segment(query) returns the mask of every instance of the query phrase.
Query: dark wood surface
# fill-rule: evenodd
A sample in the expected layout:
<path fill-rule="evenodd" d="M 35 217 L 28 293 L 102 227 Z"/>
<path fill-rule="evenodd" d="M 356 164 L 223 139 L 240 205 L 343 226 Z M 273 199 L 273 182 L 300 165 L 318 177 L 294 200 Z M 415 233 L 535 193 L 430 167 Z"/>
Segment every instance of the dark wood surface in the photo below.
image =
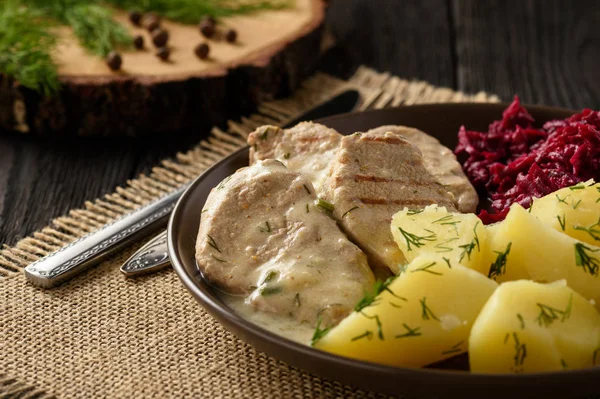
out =
<path fill-rule="evenodd" d="M 525 103 L 537 103 L 574 108 L 600 108 L 600 1 L 522 0 L 333 0 L 327 15 L 328 26 L 337 39 L 338 45 L 323 56 L 321 70 L 343 77 L 348 76 L 359 65 L 363 64 L 407 78 L 415 78 L 469 92 L 484 90 L 498 94 L 503 100 L 509 100 L 517 93 Z M 68 142 L 44 141 L 21 136 L 0 136 L 0 243 L 13 244 L 20 238 L 47 224 L 51 219 L 84 202 L 110 192 L 117 186 L 147 170 L 163 158 L 188 147 L 199 140 L 204 132 L 193 132 L 182 138 L 147 139 L 143 141 L 127 140 L 77 140 Z"/>

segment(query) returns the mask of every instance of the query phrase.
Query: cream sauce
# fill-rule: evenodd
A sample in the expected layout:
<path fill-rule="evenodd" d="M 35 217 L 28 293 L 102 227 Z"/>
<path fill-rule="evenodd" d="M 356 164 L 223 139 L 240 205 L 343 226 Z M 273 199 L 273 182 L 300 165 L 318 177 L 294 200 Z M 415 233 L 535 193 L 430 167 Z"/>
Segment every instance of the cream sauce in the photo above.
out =
<path fill-rule="evenodd" d="M 246 297 L 229 295 L 220 292 L 219 295 L 228 307 L 244 319 L 282 337 L 286 338 L 299 343 L 309 345 L 315 329 L 308 323 L 301 323 L 294 318 L 288 317 L 259 310 L 249 304 Z"/>

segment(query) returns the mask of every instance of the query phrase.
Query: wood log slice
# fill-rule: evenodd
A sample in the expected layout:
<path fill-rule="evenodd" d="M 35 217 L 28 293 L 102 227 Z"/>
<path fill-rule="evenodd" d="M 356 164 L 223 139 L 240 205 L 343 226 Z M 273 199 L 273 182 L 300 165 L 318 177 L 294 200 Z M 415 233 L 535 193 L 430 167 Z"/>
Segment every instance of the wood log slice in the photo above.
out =
<path fill-rule="evenodd" d="M 117 11 L 114 17 L 130 30 L 133 36 L 144 35 L 145 48 L 141 50 L 132 49 L 122 53 L 122 66 L 120 71 L 112 72 L 103 59 L 89 54 L 78 43 L 68 28 L 59 28 L 60 39 L 55 57 L 59 66 L 61 92 L 47 98 L 20 85 L 13 79 L 0 75 L 0 129 L 37 135 L 80 136 L 112 136 L 117 135 L 140 136 L 204 130 L 214 125 L 222 125 L 226 120 L 252 111 L 258 102 L 288 94 L 299 86 L 300 82 L 314 70 L 320 53 L 324 12 L 323 0 L 296 0 L 293 8 L 225 18 L 218 23 L 216 38 L 204 39 L 196 25 L 184 25 L 163 20 L 161 26 L 169 32 L 170 59 L 165 63 L 158 58 L 149 33 L 145 29 L 132 26 L 124 11 Z M 210 57 L 203 61 L 195 55 L 194 48 L 203 41 L 210 45 Z M 227 43 L 224 36 L 227 28 L 233 28 L 238 32 L 236 44 Z"/>

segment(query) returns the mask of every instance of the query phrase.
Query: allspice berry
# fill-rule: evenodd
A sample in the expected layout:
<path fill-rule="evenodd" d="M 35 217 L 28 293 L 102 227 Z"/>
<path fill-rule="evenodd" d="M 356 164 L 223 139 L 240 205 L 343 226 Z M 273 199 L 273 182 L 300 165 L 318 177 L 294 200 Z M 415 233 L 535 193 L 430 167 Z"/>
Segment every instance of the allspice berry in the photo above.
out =
<path fill-rule="evenodd" d="M 132 24 L 136 26 L 140 26 L 142 17 L 142 14 L 139 12 L 135 10 L 133 10 L 129 12 L 129 19 Z"/>
<path fill-rule="evenodd" d="M 169 39 L 169 35 L 167 31 L 163 29 L 159 28 L 158 28 L 151 32 L 151 34 L 153 43 L 157 48 L 164 47 Z"/>
<path fill-rule="evenodd" d="M 106 60 L 105 58 L 106 63 L 111 70 L 116 71 L 120 69 L 122 64 L 122 60 L 121 56 L 118 52 L 112 51 L 107 55 Z"/>
<path fill-rule="evenodd" d="M 214 36 L 215 32 L 215 24 L 206 19 L 204 19 L 199 25 L 199 29 L 201 34 L 207 38 L 210 38 Z"/>
<path fill-rule="evenodd" d="M 210 46 L 206 43 L 200 43 L 195 47 L 194 51 L 197 57 L 201 59 L 207 59 L 210 51 Z"/>
<path fill-rule="evenodd" d="M 228 29 L 225 36 L 227 42 L 231 43 L 235 43 L 237 39 L 237 32 L 233 29 Z"/>
<path fill-rule="evenodd" d="M 144 39 L 142 35 L 138 35 L 134 38 L 133 43 L 135 48 L 139 50 L 143 49 L 144 45 Z"/>
<path fill-rule="evenodd" d="M 170 51 L 169 48 L 165 47 L 162 47 L 157 50 L 156 55 L 159 58 L 163 61 L 167 61 L 168 60 L 170 55 Z"/>
<path fill-rule="evenodd" d="M 142 25 L 150 32 L 160 27 L 160 18 L 157 14 L 153 13 L 148 13 L 143 16 L 142 21 Z"/>

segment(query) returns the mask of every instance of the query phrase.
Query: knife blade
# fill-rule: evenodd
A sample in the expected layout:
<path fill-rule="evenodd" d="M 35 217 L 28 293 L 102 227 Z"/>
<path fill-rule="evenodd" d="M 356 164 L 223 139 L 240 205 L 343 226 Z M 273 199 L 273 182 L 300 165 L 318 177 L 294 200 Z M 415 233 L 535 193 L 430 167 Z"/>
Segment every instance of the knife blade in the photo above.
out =
<path fill-rule="evenodd" d="M 27 278 L 33 285 L 44 288 L 50 288 L 70 279 L 88 269 L 125 246 L 153 233 L 166 226 L 169 216 L 179 198 L 187 187 L 187 183 L 175 191 L 160 198 L 119 218 L 113 222 L 40 259 L 25 268 L 25 274 Z M 282 127 L 292 126 L 303 120 L 313 120 L 340 113 L 348 112 L 354 109 L 360 101 L 360 95 L 357 90 L 349 89 L 314 107 L 297 117 L 285 122 Z M 153 245 L 160 244 L 161 236 L 159 235 L 143 247 L 147 252 Z M 144 269 L 142 264 L 138 264 L 136 275 L 150 270 Z M 169 264 L 168 257 L 161 262 L 163 267 Z M 159 261 L 160 253 L 154 260 Z"/>

